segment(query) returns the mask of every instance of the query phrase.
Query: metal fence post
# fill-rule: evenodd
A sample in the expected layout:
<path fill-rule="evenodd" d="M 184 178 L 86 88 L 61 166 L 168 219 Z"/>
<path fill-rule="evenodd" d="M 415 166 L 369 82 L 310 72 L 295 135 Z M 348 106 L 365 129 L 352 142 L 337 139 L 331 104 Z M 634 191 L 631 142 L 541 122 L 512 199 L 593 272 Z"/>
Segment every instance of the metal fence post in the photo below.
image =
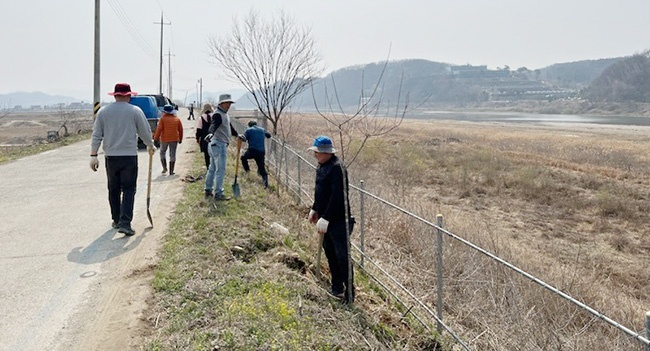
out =
<path fill-rule="evenodd" d="M 436 229 L 437 237 L 437 255 L 436 259 L 437 263 L 436 271 L 437 289 L 437 303 L 436 309 L 438 318 L 437 325 L 437 329 L 439 333 L 443 333 L 443 328 L 442 324 L 443 318 L 443 307 L 442 302 L 443 282 L 442 272 L 443 256 L 443 241 L 442 232 L 440 229 Z M 436 224 L 439 228 L 443 228 L 443 217 L 441 214 L 437 214 Z"/>
<path fill-rule="evenodd" d="M 289 153 L 286 145 L 286 143 L 284 147 L 284 151 L 285 173 L 285 184 L 287 191 L 290 191 L 289 174 Z"/>
<path fill-rule="evenodd" d="M 301 202 L 302 195 L 301 176 L 301 167 L 302 159 L 298 158 L 297 159 L 297 170 L 298 174 L 297 175 L 298 191 L 297 193 L 298 201 L 299 205 Z"/>
<path fill-rule="evenodd" d="M 649 339 L 650 341 L 650 311 L 648 311 L 647 313 L 646 311 L 645 322 L 645 331 L 646 339 Z M 646 345 L 645 347 L 645 351 L 650 351 L 650 345 Z"/>
<path fill-rule="evenodd" d="M 362 254 L 360 260 L 360 267 L 364 267 L 365 243 L 365 212 L 364 207 L 365 199 L 365 195 L 363 191 L 365 191 L 365 186 L 364 180 L 360 180 L 360 187 L 362 191 L 360 193 L 360 220 L 359 224 L 360 230 L 360 249 Z"/>

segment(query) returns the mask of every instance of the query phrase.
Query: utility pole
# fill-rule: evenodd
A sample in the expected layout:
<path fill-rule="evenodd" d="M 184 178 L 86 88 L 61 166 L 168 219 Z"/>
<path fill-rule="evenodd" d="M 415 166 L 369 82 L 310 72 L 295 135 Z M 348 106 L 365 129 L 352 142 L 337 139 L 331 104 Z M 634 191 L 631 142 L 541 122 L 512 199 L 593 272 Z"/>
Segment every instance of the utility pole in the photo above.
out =
<path fill-rule="evenodd" d="M 94 88 L 93 97 L 94 104 L 93 109 L 93 120 L 96 118 L 98 111 L 101 106 L 100 97 L 100 0 L 95 0 L 95 17 L 94 26 L 95 24 L 94 33 L 94 73 L 93 75 L 94 79 L 93 90 Z"/>
<path fill-rule="evenodd" d="M 161 12 L 161 18 L 160 22 L 154 22 L 154 24 L 160 24 L 161 28 L 160 29 L 160 60 L 159 81 L 159 94 L 161 95 L 163 94 L 162 81 L 163 58 L 163 26 L 166 25 L 171 25 L 171 22 L 167 23 L 164 23 L 163 18 L 163 12 Z"/>
<path fill-rule="evenodd" d="M 168 58 L 168 98 L 173 101 L 172 92 L 172 79 L 171 60 L 171 56 L 175 56 L 176 55 L 172 55 L 169 48 L 168 47 L 168 52 L 170 53 L 167 54 Z"/>
<path fill-rule="evenodd" d="M 201 77 L 198 81 L 200 89 L 199 90 L 199 97 L 198 106 L 202 106 L 202 79 Z"/>

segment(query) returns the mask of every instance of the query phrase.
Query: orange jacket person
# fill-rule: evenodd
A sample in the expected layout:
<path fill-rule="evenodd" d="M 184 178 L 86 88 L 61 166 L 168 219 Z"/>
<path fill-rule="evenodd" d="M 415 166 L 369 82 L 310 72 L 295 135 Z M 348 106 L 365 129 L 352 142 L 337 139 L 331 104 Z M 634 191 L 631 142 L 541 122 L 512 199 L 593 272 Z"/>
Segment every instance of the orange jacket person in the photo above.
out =
<path fill-rule="evenodd" d="M 173 105 L 164 105 L 164 113 L 157 126 L 154 136 L 154 141 L 160 141 L 160 155 L 163 168 L 162 172 L 164 175 L 167 171 L 166 152 L 169 147 L 170 158 L 169 169 L 169 175 L 174 175 L 174 169 L 176 158 L 176 150 L 178 144 L 182 143 L 183 135 L 183 127 L 180 120 L 176 115 Z"/>

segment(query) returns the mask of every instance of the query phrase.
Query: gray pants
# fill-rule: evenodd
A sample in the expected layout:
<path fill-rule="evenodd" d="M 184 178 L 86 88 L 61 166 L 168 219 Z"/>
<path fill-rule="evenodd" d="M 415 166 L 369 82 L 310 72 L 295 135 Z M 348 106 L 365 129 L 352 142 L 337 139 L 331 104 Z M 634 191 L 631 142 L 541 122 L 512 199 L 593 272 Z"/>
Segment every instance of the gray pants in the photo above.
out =
<path fill-rule="evenodd" d="M 178 144 L 178 142 L 161 142 L 160 151 L 160 157 L 162 161 L 166 161 L 166 152 L 169 147 L 169 158 L 170 162 L 175 162 L 176 160 L 176 152 Z"/>

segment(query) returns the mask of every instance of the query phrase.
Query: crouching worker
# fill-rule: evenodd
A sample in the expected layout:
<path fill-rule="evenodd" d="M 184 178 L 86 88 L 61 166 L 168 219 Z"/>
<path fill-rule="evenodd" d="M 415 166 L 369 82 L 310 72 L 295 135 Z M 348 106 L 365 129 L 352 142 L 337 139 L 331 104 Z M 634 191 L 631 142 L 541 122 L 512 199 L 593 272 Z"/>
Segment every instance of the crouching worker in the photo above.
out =
<path fill-rule="evenodd" d="M 268 189 L 268 175 L 265 168 L 265 138 L 271 138 L 271 134 L 263 128 L 258 126 L 256 121 L 248 121 L 248 127 L 244 134 L 245 140 L 248 144 L 248 148 L 241 158 L 242 166 L 247 175 L 250 170 L 248 162 L 249 159 L 254 159 L 257 166 L 257 173 L 261 176 L 264 183 L 264 187 Z"/>
<path fill-rule="evenodd" d="M 349 235 L 352 230 L 353 219 L 349 207 L 347 171 L 335 153 L 331 139 L 325 136 L 319 136 L 314 141 L 313 145 L 308 150 L 312 151 L 318 163 L 316 171 L 314 201 L 308 216 L 309 223 L 316 224 L 317 231 L 323 236 L 323 246 L 331 274 L 331 294 L 341 299 L 346 303 L 353 302 L 355 294 L 353 280 L 353 270 L 350 260 L 350 251 Z"/>

